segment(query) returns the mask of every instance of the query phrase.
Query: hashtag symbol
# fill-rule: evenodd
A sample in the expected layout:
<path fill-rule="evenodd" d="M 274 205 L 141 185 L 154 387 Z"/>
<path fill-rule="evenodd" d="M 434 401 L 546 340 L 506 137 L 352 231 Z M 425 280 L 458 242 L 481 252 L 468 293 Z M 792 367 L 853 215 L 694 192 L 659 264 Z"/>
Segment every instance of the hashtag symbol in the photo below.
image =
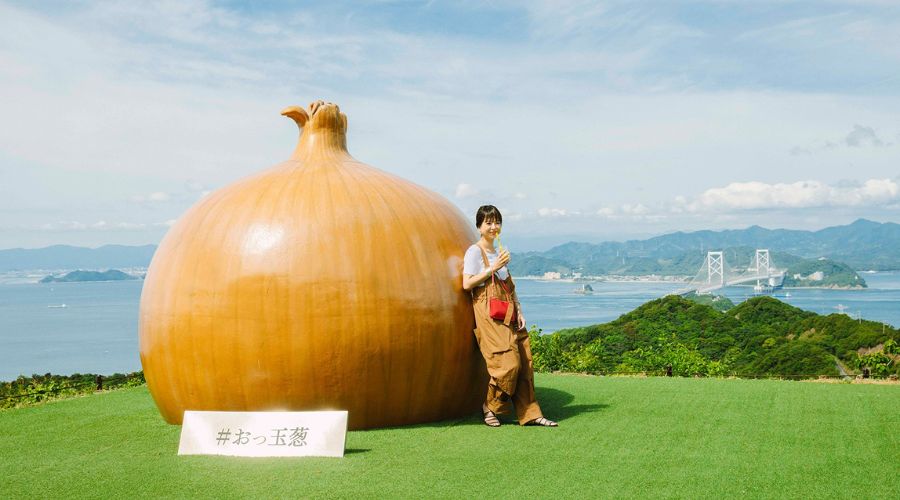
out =
<path fill-rule="evenodd" d="M 231 434 L 230 429 L 223 429 L 218 432 L 218 437 L 217 439 L 218 445 L 223 445 L 227 443 L 229 439 Z"/>

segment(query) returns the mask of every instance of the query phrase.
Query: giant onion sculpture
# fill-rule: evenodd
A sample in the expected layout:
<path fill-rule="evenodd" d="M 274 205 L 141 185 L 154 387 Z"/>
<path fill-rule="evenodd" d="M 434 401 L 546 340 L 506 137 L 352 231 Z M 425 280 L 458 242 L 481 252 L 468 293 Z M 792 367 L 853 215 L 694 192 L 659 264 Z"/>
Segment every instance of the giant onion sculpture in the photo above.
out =
<path fill-rule="evenodd" d="M 355 429 L 425 422 L 462 415 L 478 409 L 488 379 L 472 333 L 474 322 L 469 299 L 461 290 L 461 260 L 467 246 L 478 237 L 472 226 L 452 204 L 434 192 L 355 160 L 346 150 L 347 117 L 333 104 L 317 102 L 305 110 L 294 106 L 282 112 L 302 127 L 299 143 L 289 160 L 206 196 L 179 219 L 159 245 L 146 276 L 140 304 L 140 356 L 149 389 L 166 422 L 181 423 L 184 410 L 287 410 L 348 409 L 350 426 Z"/>

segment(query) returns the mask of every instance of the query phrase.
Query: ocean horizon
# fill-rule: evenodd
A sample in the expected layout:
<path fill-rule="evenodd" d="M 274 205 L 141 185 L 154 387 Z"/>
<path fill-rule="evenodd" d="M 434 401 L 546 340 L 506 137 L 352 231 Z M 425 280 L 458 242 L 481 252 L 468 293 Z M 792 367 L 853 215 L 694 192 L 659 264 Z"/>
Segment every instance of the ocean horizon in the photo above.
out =
<path fill-rule="evenodd" d="M 69 283 L 0 283 L 0 380 L 12 380 L 21 375 L 52 373 L 56 374 L 133 372 L 141 369 L 138 348 L 138 311 L 143 280 Z M 684 285 L 678 282 L 624 281 L 602 281 L 592 283 L 593 293 L 587 295 L 575 293 L 578 283 L 559 280 L 518 279 L 517 288 L 529 326 L 536 325 L 547 333 L 570 327 L 584 326 L 611 321 L 649 301 L 675 291 Z M 780 290 L 774 296 L 794 306 L 820 314 L 838 313 L 842 310 L 853 317 L 900 326 L 900 271 L 864 274 L 870 288 L 861 290 L 839 290 L 812 288 Z M 722 292 L 737 304 L 754 295 L 752 287 L 728 287 Z"/>

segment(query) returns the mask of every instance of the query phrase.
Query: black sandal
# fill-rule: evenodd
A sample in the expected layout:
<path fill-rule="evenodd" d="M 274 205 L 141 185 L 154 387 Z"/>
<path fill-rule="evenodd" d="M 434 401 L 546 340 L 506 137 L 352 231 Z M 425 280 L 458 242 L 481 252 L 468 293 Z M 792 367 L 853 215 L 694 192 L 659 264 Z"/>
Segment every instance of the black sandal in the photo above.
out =
<path fill-rule="evenodd" d="M 531 426 L 554 427 L 558 427 L 558 423 L 554 421 L 547 419 L 544 417 L 540 417 L 525 424 L 526 425 Z"/>
<path fill-rule="evenodd" d="M 483 409 L 483 419 L 486 426 L 493 427 L 498 427 L 502 425 L 495 413 L 489 410 Z"/>

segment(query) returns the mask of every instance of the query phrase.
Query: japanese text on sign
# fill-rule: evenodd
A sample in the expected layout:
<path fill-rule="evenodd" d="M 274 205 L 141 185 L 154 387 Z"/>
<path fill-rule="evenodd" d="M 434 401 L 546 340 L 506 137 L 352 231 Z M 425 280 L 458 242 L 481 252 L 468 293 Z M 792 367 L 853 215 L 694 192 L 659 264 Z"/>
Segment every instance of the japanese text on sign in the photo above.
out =
<path fill-rule="evenodd" d="M 202 454 L 245 456 L 322 456 L 343 457 L 347 424 L 347 411 L 291 412 L 223 412 L 185 411 L 179 451 L 179 455 Z"/>

